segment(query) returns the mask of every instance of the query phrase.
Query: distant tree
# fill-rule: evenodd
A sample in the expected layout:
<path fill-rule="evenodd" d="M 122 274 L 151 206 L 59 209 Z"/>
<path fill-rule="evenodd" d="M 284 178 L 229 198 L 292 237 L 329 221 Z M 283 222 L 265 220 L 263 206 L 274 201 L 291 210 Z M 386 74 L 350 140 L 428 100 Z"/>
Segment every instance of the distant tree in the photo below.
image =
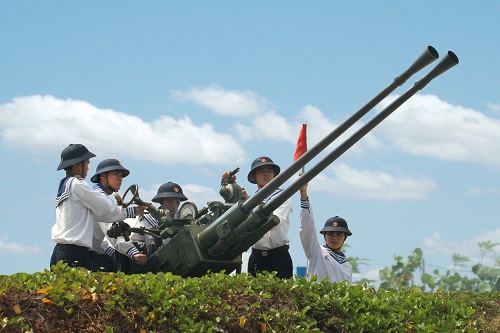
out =
<path fill-rule="evenodd" d="M 354 273 L 360 273 L 359 265 L 369 265 L 365 262 L 370 260 L 368 259 L 367 259 L 356 257 L 348 257 L 348 259 L 352 266 L 353 272 Z"/>
<path fill-rule="evenodd" d="M 496 255 L 494 259 L 494 267 L 500 267 L 500 256 Z"/>
<path fill-rule="evenodd" d="M 423 284 L 422 290 L 426 290 L 426 286 L 430 287 L 430 291 L 461 291 L 459 292 L 468 291 L 478 291 L 478 285 L 482 282 L 477 278 L 462 277 L 457 273 L 452 274 L 448 269 L 444 275 L 439 274 L 441 273 L 437 269 L 433 271 L 434 275 L 426 274 L 422 274 L 421 280 Z"/>
<path fill-rule="evenodd" d="M 491 267 L 485 266 L 481 264 L 477 264 L 472 267 L 472 272 L 478 276 L 481 281 L 484 285 L 480 286 L 480 291 L 487 292 L 491 290 L 499 278 L 500 276 L 500 269 Z"/>
<path fill-rule="evenodd" d="M 496 252 L 492 249 L 495 247 L 499 245 L 500 245 L 500 243 L 493 243 L 489 240 L 487 241 L 479 242 L 478 245 L 481 252 L 481 264 L 484 264 L 484 257 L 487 252 L 491 252 L 494 253 Z"/>
<path fill-rule="evenodd" d="M 426 291 L 428 287 L 432 291 L 457 291 L 462 292 L 466 291 L 483 292 L 500 291 L 500 255 L 493 249 L 500 244 L 488 241 L 478 243 L 482 255 L 481 260 L 483 263 L 485 255 L 489 252 L 493 253 L 494 263 L 494 267 L 485 266 L 481 263 L 474 264 L 471 272 L 477 276 L 462 276 L 456 272 L 456 267 L 466 267 L 465 263 L 471 261 L 468 257 L 459 255 L 458 253 L 453 254 L 453 273 L 449 270 L 442 276 L 438 269 L 429 274 L 425 272 L 423 253 L 420 248 L 416 248 L 411 255 L 408 256 L 408 261 L 405 263 L 402 256 L 395 256 L 396 264 L 389 267 L 382 268 L 379 272 L 379 277 L 381 282 L 380 289 L 394 289 L 398 290 L 404 287 L 412 286 L 416 286 L 415 279 L 416 270 L 421 268 L 422 272 L 420 279 L 422 283 L 419 287 L 422 291 Z M 356 283 L 368 282 L 369 283 L 374 281 L 364 279 Z M 358 268 L 357 257 L 353 261 Z"/>
<path fill-rule="evenodd" d="M 351 264 L 353 269 L 353 273 L 360 273 L 360 269 L 359 266 L 362 265 L 368 265 L 366 262 L 370 260 L 370 259 L 361 258 L 357 257 L 352 257 L 348 256 L 348 259 Z M 343 252 L 347 253 L 348 249 L 351 246 L 347 244 L 344 244 L 343 247 Z"/>
<path fill-rule="evenodd" d="M 382 289 L 387 289 L 391 288 L 396 289 L 400 289 L 401 287 L 405 287 L 410 286 L 414 284 L 414 273 L 416 269 L 422 267 L 423 256 L 423 252 L 420 248 L 416 248 L 411 255 L 408 256 L 408 262 L 403 262 L 403 257 L 399 256 L 395 256 L 396 264 L 390 267 L 386 267 L 380 270 L 380 278 L 381 282 L 380 287 Z"/>
<path fill-rule="evenodd" d="M 456 271 L 456 267 L 462 267 L 462 268 L 466 266 L 465 262 L 469 262 L 470 260 L 468 257 L 462 256 L 457 253 L 454 253 L 453 256 L 453 273 L 457 272 Z"/>

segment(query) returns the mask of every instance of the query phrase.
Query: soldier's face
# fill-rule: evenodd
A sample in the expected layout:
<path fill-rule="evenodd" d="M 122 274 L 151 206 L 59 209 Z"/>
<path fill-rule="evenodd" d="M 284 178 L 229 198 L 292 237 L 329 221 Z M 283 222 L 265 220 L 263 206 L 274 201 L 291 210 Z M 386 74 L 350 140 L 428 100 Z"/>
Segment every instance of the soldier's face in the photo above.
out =
<path fill-rule="evenodd" d="M 326 245 L 332 249 L 336 252 L 340 252 L 343 245 L 346 239 L 346 234 L 342 232 L 335 232 L 329 231 L 324 234 Z"/>
<path fill-rule="evenodd" d="M 259 189 L 261 188 L 271 181 L 274 177 L 274 170 L 272 166 L 267 165 L 258 168 L 254 171 L 254 175 L 256 182 L 257 185 Z"/>
<path fill-rule="evenodd" d="M 176 212 L 180 205 L 180 199 L 178 198 L 163 198 L 161 202 L 161 209 L 165 209 L 169 210 L 172 215 Z"/>
<path fill-rule="evenodd" d="M 123 174 L 121 170 L 114 170 L 107 172 L 104 176 L 108 185 L 113 191 L 117 192 L 121 187 L 123 179 Z M 106 185 L 106 183 L 103 184 Z"/>
<path fill-rule="evenodd" d="M 89 168 L 90 160 L 88 159 L 84 161 L 83 162 L 82 169 L 83 173 L 82 171 L 83 176 L 81 177 L 85 178 L 87 177 Z"/>

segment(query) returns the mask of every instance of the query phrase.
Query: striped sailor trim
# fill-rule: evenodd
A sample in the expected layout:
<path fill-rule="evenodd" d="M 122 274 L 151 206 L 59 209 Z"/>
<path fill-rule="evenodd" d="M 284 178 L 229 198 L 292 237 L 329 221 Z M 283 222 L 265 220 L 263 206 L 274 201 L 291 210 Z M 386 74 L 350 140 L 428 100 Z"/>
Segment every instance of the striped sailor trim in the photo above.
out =
<path fill-rule="evenodd" d="M 115 254 L 116 253 L 116 249 L 114 247 L 110 246 L 106 249 L 105 253 L 109 256 L 111 256 Z"/>
<path fill-rule="evenodd" d="M 150 214 L 145 214 L 144 216 L 143 214 L 143 219 L 147 221 L 151 226 L 151 227 L 156 228 L 158 225 L 158 223 L 156 219 Z"/>
<path fill-rule="evenodd" d="M 130 206 L 129 205 L 126 209 L 127 214 L 127 218 L 135 218 L 136 216 L 136 207 Z"/>
<path fill-rule="evenodd" d="M 262 204 L 265 204 L 266 203 L 274 197 L 274 196 L 282 191 L 282 189 L 277 188 L 279 189 L 274 190 L 272 194 L 268 197 L 262 201 Z"/>
<path fill-rule="evenodd" d="M 325 245 L 323 245 L 323 249 L 324 247 L 328 252 L 328 254 L 340 264 L 344 264 L 344 263 L 348 262 L 348 260 L 346 256 L 342 252 L 338 253 L 336 253 Z"/>
<path fill-rule="evenodd" d="M 302 200 L 300 200 L 301 208 L 308 209 L 310 208 L 310 203 L 308 199 L 304 200 L 300 199 Z"/>
<path fill-rule="evenodd" d="M 75 178 L 73 177 L 64 177 L 60 182 L 56 198 L 56 207 L 69 197 L 70 193 L 70 190 L 72 182 Z"/>
<path fill-rule="evenodd" d="M 140 251 L 134 246 L 132 247 L 127 251 L 126 256 L 132 259 L 135 255 L 140 253 Z"/>

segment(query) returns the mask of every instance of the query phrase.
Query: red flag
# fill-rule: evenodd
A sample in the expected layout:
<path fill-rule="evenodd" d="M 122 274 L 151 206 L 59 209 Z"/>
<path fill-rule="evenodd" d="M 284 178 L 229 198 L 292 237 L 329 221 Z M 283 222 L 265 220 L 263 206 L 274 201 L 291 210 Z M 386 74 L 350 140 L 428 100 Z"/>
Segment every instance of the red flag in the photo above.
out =
<path fill-rule="evenodd" d="M 307 137 L 306 132 L 307 124 L 303 124 L 300 132 L 295 151 L 294 156 L 294 161 L 295 161 L 307 151 Z"/>

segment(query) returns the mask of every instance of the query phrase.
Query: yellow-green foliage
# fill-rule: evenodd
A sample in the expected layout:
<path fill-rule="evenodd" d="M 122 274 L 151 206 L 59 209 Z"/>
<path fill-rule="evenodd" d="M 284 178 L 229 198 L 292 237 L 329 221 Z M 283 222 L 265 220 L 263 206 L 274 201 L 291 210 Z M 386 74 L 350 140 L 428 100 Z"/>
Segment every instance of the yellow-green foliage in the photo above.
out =
<path fill-rule="evenodd" d="M 200 278 L 183 278 L 167 273 L 136 275 L 91 272 L 59 264 L 52 269 L 33 274 L 20 273 L 10 276 L 0 276 L 0 332 L 67 332 L 71 331 L 102 332 L 471 332 L 496 332 L 500 326 L 499 294 L 469 293 L 423 293 L 417 289 L 389 290 L 377 290 L 360 285 L 351 287 L 344 283 L 331 284 L 324 281 L 318 283 L 300 278 L 281 280 L 270 274 L 264 274 L 255 278 L 245 274 L 230 276 L 220 273 L 208 274 Z"/>

